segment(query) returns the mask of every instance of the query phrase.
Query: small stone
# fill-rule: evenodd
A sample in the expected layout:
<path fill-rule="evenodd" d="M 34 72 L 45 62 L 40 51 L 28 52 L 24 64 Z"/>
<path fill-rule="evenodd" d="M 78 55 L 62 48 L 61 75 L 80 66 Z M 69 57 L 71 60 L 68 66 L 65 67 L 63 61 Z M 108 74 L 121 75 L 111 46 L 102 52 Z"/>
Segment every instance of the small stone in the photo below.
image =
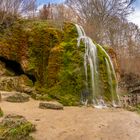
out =
<path fill-rule="evenodd" d="M 40 119 L 35 119 L 35 121 L 40 121 Z"/>
<path fill-rule="evenodd" d="M 31 94 L 36 92 L 36 90 L 34 88 L 27 86 L 23 88 L 23 92 L 24 92 L 30 95 Z"/>
<path fill-rule="evenodd" d="M 25 102 L 29 101 L 29 95 L 28 95 L 24 93 L 16 92 L 12 95 L 8 96 L 5 100 L 9 102 Z"/>
<path fill-rule="evenodd" d="M 62 110 L 63 109 L 63 105 L 57 102 L 42 102 L 39 104 L 39 108 L 44 109 L 49 109 Z"/>

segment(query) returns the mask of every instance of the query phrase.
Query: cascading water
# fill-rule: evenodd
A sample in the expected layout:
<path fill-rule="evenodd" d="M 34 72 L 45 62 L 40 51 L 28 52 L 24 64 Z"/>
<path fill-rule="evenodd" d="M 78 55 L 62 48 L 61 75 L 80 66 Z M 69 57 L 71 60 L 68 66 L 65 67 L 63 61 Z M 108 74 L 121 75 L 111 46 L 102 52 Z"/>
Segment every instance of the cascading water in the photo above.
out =
<path fill-rule="evenodd" d="M 76 26 L 78 34 L 78 41 L 77 45 L 79 48 L 81 41 L 82 41 L 85 47 L 84 60 L 84 65 L 86 81 L 86 85 L 85 86 L 86 90 L 89 90 L 91 85 L 91 90 L 92 94 L 90 96 L 90 101 L 92 101 L 94 107 L 98 108 L 102 108 L 107 107 L 104 96 L 100 91 L 99 82 L 100 84 L 100 75 L 98 59 L 98 50 L 100 50 L 104 55 L 104 60 L 106 68 L 106 72 L 109 88 L 111 96 L 110 95 L 111 99 L 112 105 L 116 107 L 119 103 L 119 99 L 116 91 L 117 84 L 117 80 L 114 69 L 113 64 L 110 57 L 106 52 L 103 47 L 98 44 L 97 45 L 93 43 L 92 39 L 87 36 L 86 35 L 82 26 L 76 24 L 75 26 Z M 113 85 L 113 79 L 115 80 L 116 84 L 116 85 Z M 90 73 L 90 76 L 88 76 L 89 74 L 87 73 Z M 89 70 L 90 72 L 87 71 Z M 89 100 L 88 98 L 87 100 Z M 87 104 L 87 101 L 86 102 Z"/>

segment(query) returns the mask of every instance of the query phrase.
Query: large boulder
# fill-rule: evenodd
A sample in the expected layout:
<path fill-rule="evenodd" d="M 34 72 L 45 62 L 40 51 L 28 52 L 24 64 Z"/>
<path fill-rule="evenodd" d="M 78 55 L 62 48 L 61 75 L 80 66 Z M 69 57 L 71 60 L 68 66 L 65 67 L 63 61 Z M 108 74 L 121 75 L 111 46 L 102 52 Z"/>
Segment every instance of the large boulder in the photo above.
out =
<path fill-rule="evenodd" d="M 35 84 L 37 91 L 37 93 L 44 96 L 44 94 L 48 95 L 48 99 L 54 99 L 58 100 L 65 105 L 77 105 L 80 100 L 80 94 L 82 86 L 83 81 L 82 75 L 84 70 L 83 67 L 83 57 L 80 57 L 84 54 L 77 49 L 77 38 L 78 36 L 76 28 L 73 23 L 64 23 L 63 28 L 60 29 L 52 24 L 50 26 L 47 22 L 39 21 L 32 21 L 32 22 L 24 20 L 19 20 L 14 23 L 8 30 L 8 33 L 6 29 L 5 32 L 0 39 L 0 60 L 4 60 L 5 63 L 10 62 L 14 62 L 20 66 L 23 73 L 29 77 L 30 75 L 34 76 L 36 80 Z M 4 77 L 1 81 L 3 81 L 1 85 L 0 90 L 9 90 L 7 91 L 14 90 L 19 91 L 28 92 L 30 88 L 26 88 L 21 86 L 14 86 L 22 83 L 20 81 L 17 77 L 11 78 Z M 12 34 L 12 36 L 9 37 L 9 34 Z"/>
<path fill-rule="evenodd" d="M 5 29 L 5 34 L 2 34 L 2 36 L 0 39 L 0 59 L 15 61 L 17 63 L 19 63 L 24 73 L 31 74 L 35 75 L 37 79 L 43 82 L 44 71 L 47 66 L 49 54 L 50 50 L 58 44 L 62 39 L 63 35 L 62 31 L 56 28 L 52 28 L 52 26 L 49 27 L 49 26 L 47 22 L 29 22 L 25 20 L 18 20 L 10 27 L 9 28 L 8 33 Z M 11 35 L 9 37 L 9 34 L 13 34 Z"/>
<path fill-rule="evenodd" d="M 6 63 L 8 62 L 10 63 L 9 67 L 11 67 L 11 62 L 13 62 L 21 68 L 22 73 L 32 80 L 34 84 L 36 91 L 30 89 L 24 86 L 25 83 L 22 84 L 22 80 L 18 78 L 21 76 L 14 75 L 14 77 L 6 77 L 0 78 L 0 90 L 14 90 L 22 92 L 27 92 L 29 93 L 34 92 L 38 93 L 33 97 L 48 100 L 53 100 L 53 99 L 57 100 L 64 105 L 80 105 L 81 91 L 86 88 L 85 84 L 86 82 L 85 77 L 83 57 L 85 52 L 85 48 L 82 43 L 78 49 L 77 46 L 77 39 L 78 35 L 77 30 L 75 25 L 71 23 L 65 23 L 59 28 L 53 25 L 54 24 L 49 25 L 46 21 L 36 21 L 20 20 L 12 24 L 10 28 L 4 31 L 4 33 L 0 39 L 0 60 L 2 60 Z M 104 93 L 102 94 L 109 92 L 108 88 L 109 86 L 106 75 L 104 59 L 99 62 L 104 63 L 101 67 L 102 74 L 103 76 L 101 86 L 103 86 Z M 107 50 L 111 54 L 113 61 L 117 68 L 117 64 L 115 60 L 116 56 L 114 52 L 110 49 Z M 104 87 L 108 87 L 105 90 Z"/>
<path fill-rule="evenodd" d="M 32 86 L 32 82 L 26 75 L 23 75 L 19 76 L 1 76 L 0 79 L 0 90 L 5 91 L 14 91 L 12 90 L 19 91 L 24 91 L 24 89 L 28 88 L 26 87 L 30 87 Z"/>

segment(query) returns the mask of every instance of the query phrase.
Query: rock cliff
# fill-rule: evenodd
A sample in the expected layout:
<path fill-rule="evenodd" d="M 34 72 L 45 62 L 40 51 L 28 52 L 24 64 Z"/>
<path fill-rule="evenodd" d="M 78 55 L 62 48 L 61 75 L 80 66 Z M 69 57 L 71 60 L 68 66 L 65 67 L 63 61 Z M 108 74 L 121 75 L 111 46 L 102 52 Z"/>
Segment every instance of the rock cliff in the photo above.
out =
<path fill-rule="evenodd" d="M 12 91 L 13 90 L 20 91 L 24 91 L 30 93 L 33 97 L 37 99 L 48 100 L 57 100 L 65 105 L 78 105 L 80 100 L 81 95 L 81 90 L 84 89 L 84 84 L 85 80 L 84 73 L 83 62 L 84 46 L 81 44 L 80 48 L 77 48 L 77 38 L 78 36 L 76 28 L 73 23 L 64 23 L 62 28 L 57 28 L 54 24 L 49 24 L 45 21 L 36 21 L 20 20 L 17 21 L 7 29 L 4 29 L 4 32 L 0 34 L 0 77 L 0 90 Z M 112 48 L 106 48 L 107 52 L 109 53 L 113 60 L 114 65 L 117 72 L 119 74 L 118 64 L 116 60 L 116 55 Z M 103 83 L 107 86 L 106 76 L 103 79 Z M 106 71 L 103 71 L 102 74 L 105 75 Z"/>

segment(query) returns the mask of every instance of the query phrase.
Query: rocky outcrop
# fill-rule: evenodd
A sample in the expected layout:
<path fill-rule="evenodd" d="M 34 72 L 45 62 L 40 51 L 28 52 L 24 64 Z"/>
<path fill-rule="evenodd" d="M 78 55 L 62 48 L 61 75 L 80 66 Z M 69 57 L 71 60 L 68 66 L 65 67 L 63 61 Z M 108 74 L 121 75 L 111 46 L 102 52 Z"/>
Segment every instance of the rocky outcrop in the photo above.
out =
<path fill-rule="evenodd" d="M 83 44 L 77 49 L 77 38 L 78 36 L 76 28 L 73 23 L 64 23 L 62 28 L 60 29 L 48 24 L 47 22 L 37 21 L 33 21 L 19 20 L 9 27 L 8 33 L 6 29 L 0 40 L 0 60 L 3 64 L 0 64 L 0 90 L 9 91 L 13 91 L 24 92 L 33 95 L 33 97 L 37 99 L 50 100 L 54 99 L 57 100 L 64 105 L 80 105 L 80 93 L 85 87 L 84 62 L 83 63 L 84 48 Z M 105 84 L 100 84 L 102 88 L 105 92 L 103 94 L 108 92 L 108 83 L 105 69 L 103 72 L 101 69 L 103 77 L 101 81 Z M 115 52 L 111 49 L 107 48 L 108 53 L 112 56 L 115 67 L 118 72 Z M 104 70 L 105 63 L 101 66 Z M 104 61 L 104 59 L 101 60 Z"/>
<path fill-rule="evenodd" d="M 122 75 L 122 78 L 120 83 L 119 84 L 120 88 L 124 89 L 125 90 L 129 93 L 132 94 L 130 93 L 135 94 L 140 94 L 140 79 L 139 75 L 136 75 L 132 73 L 128 74 L 126 74 Z"/>
<path fill-rule="evenodd" d="M 8 68 L 11 69 L 12 64 L 9 64 L 15 62 L 16 66 L 18 65 L 21 71 L 20 73 L 16 73 L 17 71 L 12 75 L 5 77 L 5 70 L 2 74 L 3 76 L 0 81 L 2 83 L 0 89 L 1 90 L 5 90 L 10 91 L 14 90 L 16 91 L 30 93 L 34 92 L 34 96 L 36 99 L 41 96 L 46 98 L 60 100 L 60 102 L 66 105 L 77 105 L 80 100 L 80 96 L 76 93 L 80 93 L 82 86 L 82 74 L 81 67 L 83 67 L 83 62 L 82 64 L 83 59 L 82 54 L 77 48 L 77 37 L 78 35 L 75 26 L 71 23 L 64 23 L 63 30 L 57 28 L 50 25 L 46 22 L 36 21 L 32 22 L 21 21 L 19 20 L 12 25 L 7 32 L 5 32 L 0 39 L 0 58 L 6 66 L 7 61 L 9 63 Z M 21 75 L 26 75 L 26 77 L 34 82 L 35 86 L 34 90 L 30 90 L 30 87 L 25 86 L 27 81 L 23 85 L 20 79 Z M 35 81 L 34 81 L 29 77 L 34 75 Z M 13 34 L 11 35 L 9 39 L 9 34 Z M 73 78 L 70 78 L 72 74 Z M 41 95 L 35 95 L 36 93 Z"/>
<path fill-rule="evenodd" d="M 29 85 L 31 81 L 24 75 L 20 76 L 1 76 L 0 79 L 0 90 L 5 91 L 14 91 L 12 90 L 19 91 L 24 91 L 24 88 L 28 87 L 28 83 Z"/>
<path fill-rule="evenodd" d="M 49 109 L 62 110 L 63 109 L 63 105 L 57 102 L 42 102 L 39 104 L 39 108 L 44 109 Z"/>
<path fill-rule="evenodd" d="M 52 48 L 56 46 L 62 39 L 62 31 L 59 30 L 55 28 L 49 27 L 47 22 L 39 22 L 41 23 L 31 22 L 33 23 L 21 21 L 20 20 L 16 22 L 15 23 L 15 24 L 9 28 L 8 32 L 6 32 L 0 40 L 0 57 L 5 58 L 3 59 L 15 61 L 20 64 L 23 71 L 28 74 L 32 74 L 36 76 L 37 80 L 43 82 L 44 71 L 46 68 L 48 61 L 49 53 L 51 49 Z M 13 34 L 9 36 L 9 34 Z"/>
<path fill-rule="evenodd" d="M 121 106 L 125 108 L 129 107 L 130 106 L 135 106 L 140 103 L 140 96 L 136 94 L 128 94 L 130 95 L 125 95 L 121 97 Z"/>
<path fill-rule="evenodd" d="M 33 87 L 33 82 L 31 79 L 30 80 L 28 76 L 24 74 L 18 75 L 19 74 L 15 75 L 17 74 L 12 70 L 7 68 L 5 63 L 4 63 L 0 61 L 0 91 L 11 91 L 24 92 L 31 95 L 34 93 L 35 93 L 35 89 Z"/>
<path fill-rule="evenodd" d="M 132 73 L 128 73 L 130 74 L 125 74 L 121 75 L 121 81 L 119 83 L 119 87 L 120 91 L 122 94 L 121 98 L 122 106 L 124 107 L 133 106 L 137 106 L 135 105 L 140 104 L 140 79 L 139 75 L 136 75 Z"/>

